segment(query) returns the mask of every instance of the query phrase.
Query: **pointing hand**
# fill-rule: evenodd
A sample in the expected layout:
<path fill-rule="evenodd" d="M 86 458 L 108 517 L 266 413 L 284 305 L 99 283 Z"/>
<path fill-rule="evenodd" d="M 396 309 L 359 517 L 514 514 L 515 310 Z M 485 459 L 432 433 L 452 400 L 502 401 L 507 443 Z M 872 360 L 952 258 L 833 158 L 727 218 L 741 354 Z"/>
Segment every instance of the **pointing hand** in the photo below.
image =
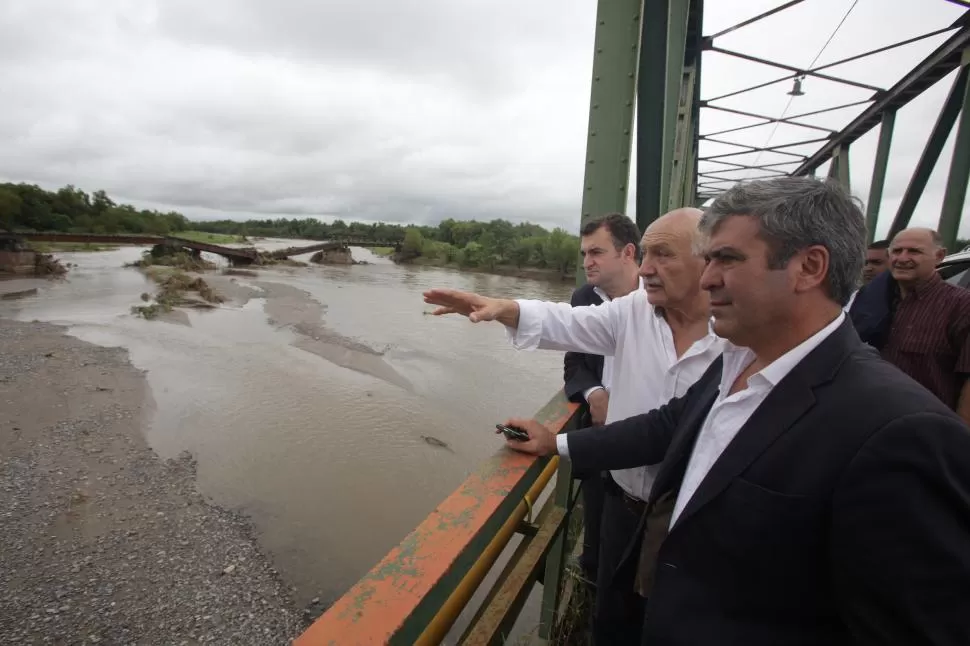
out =
<path fill-rule="evenodd" d="M 519 310 L 518 305 L 514 300 L 492 298 L 469 292 L 447 289 L 432 289 L 423 293 L 425 303 L 439 306 L 432 313 L 436 316 L 447 314 L 460 314 L 469 318 L 471 322 L 490 321 L 498 321 L 510 327 L 517 327 Z"/>

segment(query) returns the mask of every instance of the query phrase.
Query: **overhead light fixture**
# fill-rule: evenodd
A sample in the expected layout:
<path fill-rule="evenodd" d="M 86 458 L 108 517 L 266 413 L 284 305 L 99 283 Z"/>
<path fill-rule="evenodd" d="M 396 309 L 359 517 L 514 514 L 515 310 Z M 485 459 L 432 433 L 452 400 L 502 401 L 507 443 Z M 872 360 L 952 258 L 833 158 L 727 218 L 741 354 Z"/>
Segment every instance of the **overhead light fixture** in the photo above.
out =
<path fill-rule="evenodd" d="M 797 76 L 794 78 L 793 89 L 786 94 L 793 96 L 800 96 L 804 95 L 802 88 L 802 82 L 804 78 L 804 75 L 800 76 Z"/>

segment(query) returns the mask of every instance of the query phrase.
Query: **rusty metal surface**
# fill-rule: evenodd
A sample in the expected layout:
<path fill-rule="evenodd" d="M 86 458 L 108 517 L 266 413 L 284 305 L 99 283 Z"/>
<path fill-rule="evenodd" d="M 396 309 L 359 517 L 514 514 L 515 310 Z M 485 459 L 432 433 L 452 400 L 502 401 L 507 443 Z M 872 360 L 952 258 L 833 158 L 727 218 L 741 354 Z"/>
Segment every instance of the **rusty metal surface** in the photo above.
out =
<path fill-rule="evenodd" d="M 550 498 L 537 534 L 528 543 L 519 560 L 503 579 L 499 588 L 478 620 L 462 642 L 462 646 L 484 646 L 501 643 L 503 635 L 511 628 L 525 600 L 532 589 L 540 566 L 562 529 L 567 516 L 566 509 L 555 504 L 555 500 Z"/>
<path fill-rule="evenodd" d="M 294 642 L 298 646 L 352 644 L 411 643 L 430 618 L 451 594 L 475 559 L 468 560 L 469 553 L 495 535 L 504 518 L 499 518 L 501 509 L 510 514 L 509 494 L 514 491 L 524 491 L 536 478 L 544 461 L 508 450 L 503 447 L 438 506 L 425 520 Z M 558 394 L 535 416 L 557 432 L 565 427 L 579 407 Z"/>

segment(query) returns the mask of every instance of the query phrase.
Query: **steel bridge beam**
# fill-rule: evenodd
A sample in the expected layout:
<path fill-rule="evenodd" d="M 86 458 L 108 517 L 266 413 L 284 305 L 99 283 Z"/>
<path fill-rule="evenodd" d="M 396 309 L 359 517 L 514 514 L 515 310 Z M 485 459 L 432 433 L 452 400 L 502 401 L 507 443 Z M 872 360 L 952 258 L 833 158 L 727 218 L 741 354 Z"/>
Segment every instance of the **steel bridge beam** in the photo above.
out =
<path fill-rule="evenodd" d="M 866 207 L 867 243 L 871 243 L 875 240 L 875 236 L 885 180 L 895 120 L 895 111 L 890 110 L 884 113 L 880 130 L 870 189 Z"/>
<path fill-rule="evenodd" d="M 916 66 L 890 89 L 878 95 L 875 101 L 845 128 L 831 139 L 814 154 L 792 172 L 793 176 L 810 174 L 831 157 L 839 147 L 851 144 L 880 123 L 885 112 L 898 110 L 935 83 L 959 67 L 963 50 L 970 42 L 969 16 L 965 15 L 956 23 L 961 26 L 958 31 Z"/>
<path fill-rule="evenodd" d="M 639 74 L 637 88 L 637 176 L 636 219 L 641 231 L 673 205 L 679 206 L 687 200 L 695 183 L 694 172 L 698 158 L 696 152 L 698 114 L 696 92 L 699 87 L 702 0 L 644 0 L 641 30 Z"/>
<path fill-rule="evenodd" d="M 595 38 L 583 189 L 581 226 L 589 219 L 611 212 L 625 212 L 627 203 L 637 72 L 638 52 L 640 32 L 640 0 L 598 0 Z"/>
<path fill-rule="evenodd" d="M 970 80 L 965 85 L 962 100 L 962 107 L 944 196 L 938 230 L 947 249 L 955 250 L 970 176 Z M 964 75 L 970 68 L 970 47 L 964 53 L 962 60 Z"/>
<path fill-rule="evenodd" d="M 944 145 L 961 110 L 967 85 L 968 75 L 968 68 L 964 67 L 960 71 L 942 108 L 902 199 L 890 229 L 888 238 L 891 238 L 907 227 L 926 186 Z"/>

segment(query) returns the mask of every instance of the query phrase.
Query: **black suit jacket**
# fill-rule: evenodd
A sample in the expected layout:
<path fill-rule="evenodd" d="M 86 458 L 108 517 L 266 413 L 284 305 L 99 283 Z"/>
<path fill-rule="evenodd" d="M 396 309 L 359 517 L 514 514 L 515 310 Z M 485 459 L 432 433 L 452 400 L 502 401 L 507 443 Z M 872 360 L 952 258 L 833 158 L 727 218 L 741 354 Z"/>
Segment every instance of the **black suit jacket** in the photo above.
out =
<path fill-rule="evenodd" d="M 863 344 L 847 320 L 773 389 L 714 465 L 659 548 L 643 639 L 652 646 L 965 645 L 970 643 L 970 429 L 930 393 Z M 578 430 L 569 435 L 570 458 L 581 468 L 614 469 L 662 463 L 641 527 L 660 497 L 678 491 L 695 439 L 720 388 L 720 359 L 685 395 L 656 410 L 600 428 Z M 640 545 L 628 548 L 625 566 L 616 574 L 632 584 Z"/>
<path fill-rule="evenodd" d="M 871 282 L 860 289 L 849 311 L 849 315 L 862 341 L 880 350 L 884 347 L 888 339 L 894 313 L 895 305 L 899 295 L 899 288 L 890 271 L 887 270 L 876 276 Z"/>
<path fill-rule="evenodd" d="M 590 388 L 602 385 L 602 376 L 604 363 L 603 356 L 574 352 L 566 352 L 564 358 L 564 393 L 571 402 L 585 403 L 584 392 Z M 586 284 L 573 291 L 570 303 L 573 307 L 603 304 L 603 300 L 594 290 L 593 285 Z"/>

